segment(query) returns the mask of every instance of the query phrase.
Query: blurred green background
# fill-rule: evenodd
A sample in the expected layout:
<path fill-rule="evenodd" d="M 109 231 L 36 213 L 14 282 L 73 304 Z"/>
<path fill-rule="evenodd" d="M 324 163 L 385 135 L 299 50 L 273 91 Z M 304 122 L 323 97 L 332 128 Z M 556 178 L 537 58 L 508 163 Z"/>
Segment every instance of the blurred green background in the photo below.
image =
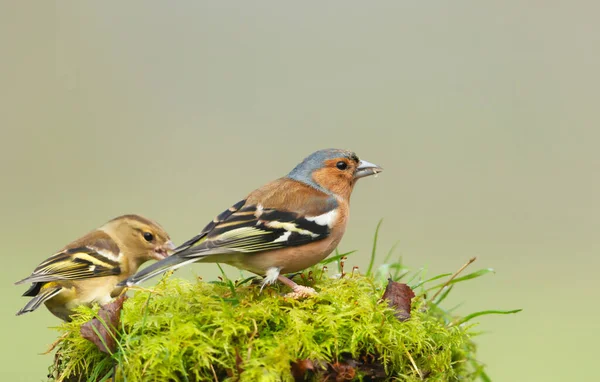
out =
<path fill-rule="evenodd" d="M 479 256 L 473 268 L 494 267 L 498 273 L 457 287 L 448 306 L 465 301 L 460 311 L 525 308 L 518 316 L 481 317 L 480 358 L 489 365 L 489 374 L 497 381 L 581 381 L 594 379 L 599 333 L 597 280 L 600 218 L 600 115 L 598 109 L 600 50 L 599 6 L 595 3 L 547 1 L 478 2 L 472 1 L 307 2 L 147 1 L 115 2 L 2 2 L 0 14 L 0 167 L 2 171 L 1 225 L 4 263 L 0 270 L 4 314 L 0 317 L 2 381 L 43 381 L 53 356 L 38 356 L 57 335 L 47 328 L 59 322 L 44 309 L 19 318 L 13 315 L 27 300 L 19 296 L 25 288 L 12 285 L 64 244 L 120 214 L 134 212 L 158 220 L 179 243 L 197 233 L 209 219 L 262 184 L 286 173 L 309 152 L 326 147 L 348 148 L 386 169 L 380 177 L 363 179 L 355 190 L 349 227 L 340 249 L 361 251 L 351 261 L 365 269 L 375 224 L 383 217 L 380 247 L 383 252 L 399 239 L 399 251 L 410 268 L 428 267 L 431 274 L 454 271 L 471 256 Z M 216 265 L 194 265 L 178 274 L 216 278 Z"/>

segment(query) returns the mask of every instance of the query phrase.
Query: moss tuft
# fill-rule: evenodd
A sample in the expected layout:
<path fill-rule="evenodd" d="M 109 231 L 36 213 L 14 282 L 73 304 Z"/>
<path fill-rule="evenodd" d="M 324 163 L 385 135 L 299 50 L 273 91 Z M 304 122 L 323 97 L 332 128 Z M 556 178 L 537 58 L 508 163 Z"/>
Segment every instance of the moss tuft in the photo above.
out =
<path fill-rule="evenodd" d="M 97 346 L 80 335 L 81 326 L 98 316 L 98 308 L 80 307 L 73 321 L 57 328 L 63 334 L 59 340 L 54 364 L 50 369 L 51 381 L 187 381 L 292 381 L 297 380 L 337 381 L 348 380 L 450 381 L 490 380 L 476 359 L 471 320 L 482 315 L 515 313 L 521 310 L 488 310 L 457 317 L 440 307 L 455 285 L 491 273 L 493 269 L 484 269 L 456 277 L 476 259 L 471 259 L 454 274 L 448 273 L 425 279 L 423 269 L 412 273 L 399 262 L 390 262 L 395 246 L 386 255 L 383 264 L 374 270 L 379 222 L 375 233 L 370 263 L 366 275 L 360 275 L 355 266 L 350 273 L 345 273 L 344 264 L 351 252 L 341 254 L 336 250 L 334 255 L 301 274 L 295 281 L 316 288 L 317 296 L 299 301 L 282 297 L 285 288 L 278 284 L 261 289 L 252 278 L 234 282 L 228 279 L 220 267 L 223 276 L 219 282 L 189 282 L 166 275 L 153 290 L 139 290 L 126 300 L 120 313 L 120 326 L 115 333 L 116 346 L 111 354 L 102 353 Z M 389 279 L 396 282 L 403 280 L 415 293 L 409 319 L 405 320 L 408 297 L 402 297 L 398 313 L 381 299 Z M 334 267 L 337 274 L 331 278 L 325 269 Z M 99 345 L 105 348 L 107 340 Z"/>
<path fill-rule="evenodd" d="M 80 326 L 97 315 L 97 308 L 81 308 L 73 322 L 63 324 L 59 329 L 65 336 L 58 346 L 57 363 L 52 370 L 55 380 L 83 380 L 94 381 L 110 377 L 116 369 L 117 381 L 188 381 L 240 379 L 244 381 L 292 381 L 291 363 L 301 360 L 310 360 L 316 366 L 304 375 L 320 380 L 328 373 L 335 373 L 336 365 L 351 365 L 356 378 L 369 380 L 376 370 L 404 381 L 416 381 L 426 377 L 430 381 L 464 381 L 477 379 L 482 369 L 475 360 L 475 349 L 468 326 L 450 324 L 457 321 L 432 303 L 427 308 L 421 295 L 413 299 L 412 317 L 404 323 L 398 320 L 386 302 L 380 299 L 385 288 L 384 282 L 357 273 L 334 279 L 325 277 L 309 283 L 319 291 L 317 296 L 299 301 L 283 298 L 284 287 L 266 287 L 260 293 L 260 286 L 252 284 L 236 285 L 229 280 L 213 283 L 187 281 L 166 277 L 151 291 L 138 291 L 123 304 L 117 350 L 111 355 L 100 352 L 95 345 L 80 336 Z"/>

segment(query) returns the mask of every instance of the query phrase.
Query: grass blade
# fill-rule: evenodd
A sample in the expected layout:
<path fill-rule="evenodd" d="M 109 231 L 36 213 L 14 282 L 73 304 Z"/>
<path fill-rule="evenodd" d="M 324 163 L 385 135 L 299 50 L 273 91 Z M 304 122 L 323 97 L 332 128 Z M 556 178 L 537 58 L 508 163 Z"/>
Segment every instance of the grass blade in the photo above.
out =
<path fill-rule="evenodd" d="M 434 304 L 439 306 L 439 304 L 443 301 L 444 301 L 451 291 L 453 289 L 454 285 L 452 285 L 448 287 L 444 287 L 445 289 L 433 302 Z"/>
<path fill-rule="evenodd" d="M 478 377 L 484 382 L 492 382 L 490 377 L 486 374 L 484 370 L 484 366 L 472 358 L 470 362 L 472 366 L 475 370 L 474 375 Z"/>
<path fill-rule="evenodd" d="M 404 282 L 409 285 L 410 285 L 412 281 L 413 281 L 417 278 L 423 275 L 425 271 L 425 268 L 421 267 L 423 268 L 419 268 L 408 281 Z"/>
<path fill-rule="evenodd" d="M 484 372 L 486 371 L 481 370 L 479 374 L 480 379 L 484 382 L 492 382 L 491 378 Z"/>
<path fill-rule="evenodd" d="M 144 335 L 147 318 L 148 312 L 148 308 L 152 295 L 152 293 L 148 293 L 148 297 L 144 306 L 143 314 L 142 319 L 141 330 L 141 334 Z"/>
<path fill-rule="evenodd" d="M 411 286 L 411 290 L 412 288 L 413 290 L 425 284 L 426 283 L 437 280 L 441 278 L 442 278 L 453 275 L 451 274 L 453 273 L 444 273 L 428 279 L 419 282 L 413 286 Z"/>
<path fill-rule="evenodd" d="M 389 270 L 394 270 L 394 274 L 392 276 L 392 280 L 397 282 L 405 276 L 410 273 L 409 269 L 404 267 L 401 263 L 393 263 L 389 265 Z"/>
<path fill-rule="evenodd" d="M 485 268 L 487 269 L 482 269 L 471 273 L 461 277 L 456 278 L 446 283 L 442 283 L 427 289 L 427 292 L 441 287 L 447 285 L 451 285 L 460 282 L 480 277 L 486 274 L 495 272 L 494 269 L 490 268 Z"/>
<path fill-rule="evenodd" d="M 517 313 L 522 311 L 522 309 L 517 309 L 513 310 L 504 311 L 498 310 L 489 310 L 476 312 L 468 315 L 450 324 L 449 326 L 454 326 L 461 325 L 476 317 L 493 314 L 502 314 L 500 315 L 512 314 Z"/>
<path fill-rule="evenodd" d="M 231 292 L 234 297 L 237 297 L 237 293 L 236 292 L 234 283 L 228 278 L 223 269 L 219 263 L 217 263 L 217 265 L 221 273 L 223 278 L 223 282 L 224 282 L 226 286 L 228 286 Z"/>
<path fill-rule="evenodd" d="M 258 276 L 251 276 L 236 282 L 235 286 L 238 287 L 243 285 L 253 280 L 258 278 Z"/>
<path fill-rule="evenodd" d="M 355 250 L 340 254 L 338 253 L 337 252 L 334 256 L 327 258 L 319 263 L 321 265 L 326 265 L 336 261 L 338 261 L 343 257 L 347 257 L 347 256 L 356 252 L 356 250 Z"/>
<path fill-rule="evenodd" d="M 392 255 L 395 251 L 400 242 L 398 240 L 391 248 L 388 252 L 385 258 L 384 259 L 383 263 L 386 264 L 387 264 Z"/>
<path fill-rule="evenodd" d="M 377 244 L 379 231 L 381 225 L 384 219 L 380 219 L 376 227 L 375 233 L 373 241 L 373 245 L 372 250 L 370 262 L 367 271 L 366 275 L 370 277 L 371 273 L 374 263 L 376 255 Z"/>

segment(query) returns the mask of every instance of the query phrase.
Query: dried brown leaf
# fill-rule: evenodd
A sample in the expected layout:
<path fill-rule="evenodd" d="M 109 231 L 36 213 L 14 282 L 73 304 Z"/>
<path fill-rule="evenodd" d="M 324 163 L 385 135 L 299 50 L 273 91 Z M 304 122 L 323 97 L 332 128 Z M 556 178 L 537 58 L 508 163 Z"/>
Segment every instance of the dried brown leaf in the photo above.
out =
<path fill-rule="evenodd" d="M 111 354 L 116 350 L 116 336 L 120 321 L 120 313 L 126 296 L 122 295 L 110 303 L 103 305 L 98 312 L 98 318 L 94 318 L 81 326 L 80 332 L 82 337 L 90 341 L 96 345 L 100 351 Z"/>
<path fill-rule="evenodd" d="M 389 306 L 396 310 L 395 316 L 401 321 L 405 321 L 410 318 L 411 306 L 411 301 L 415 295 L 411 288 L 406 284 L 396 282 L 389 278 L 388 284 L 382 298 L 388 301 Z"/>
<path fill-rule="evenodd" d="M 304 381 L 308 371 L 314 371 L 315 367 L 314 363 L 308 359 L 298 360 L 294 362 L 291 362 L 291 371 L 292 375 L 296 381 Z"/>
<path fill-rule="evenodd" d="M 337 362 L 331 365 L 331 370 L 327 376 L 327 380 L 332 379 L 338 382 L 353 380 L 356 375 L 356 371 L 354 367 L 347 363 L 341 363 Z"/>
<path fill-rule="evenodd" d="M 235 350 L 235 365 L 238 377 L 239 379 L 240 375 L 244 372 L 243 366 L 242 368 L 243 362 L 243 360 L 239 353 L 237 347 Z"/>

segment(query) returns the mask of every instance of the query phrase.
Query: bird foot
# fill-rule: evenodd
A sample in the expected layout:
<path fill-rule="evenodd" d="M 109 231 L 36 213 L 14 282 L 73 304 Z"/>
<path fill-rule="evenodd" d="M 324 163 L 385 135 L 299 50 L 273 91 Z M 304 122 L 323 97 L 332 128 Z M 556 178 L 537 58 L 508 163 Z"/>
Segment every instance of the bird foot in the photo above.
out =
<path fill-rule="evenodd" d="M 293 290 L 294 291 L 289 293 L 284 296 L 286 298 L 298 299 L 311 297 L 316 295 L 318 293 L 312 288 L 300 285 L 296 285 L 292 288 Z"/>

